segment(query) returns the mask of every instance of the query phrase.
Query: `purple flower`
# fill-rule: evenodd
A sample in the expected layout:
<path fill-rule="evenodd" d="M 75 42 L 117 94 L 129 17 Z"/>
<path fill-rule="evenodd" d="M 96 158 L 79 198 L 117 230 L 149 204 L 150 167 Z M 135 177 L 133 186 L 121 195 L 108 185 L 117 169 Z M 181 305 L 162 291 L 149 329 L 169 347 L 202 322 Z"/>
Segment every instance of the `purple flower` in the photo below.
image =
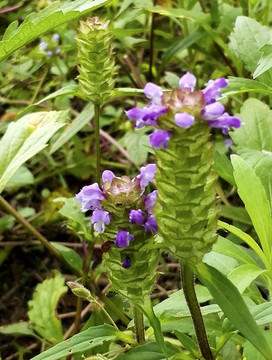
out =
<path fill-rule="evenodd" d="M 53 51 L 50 50 L 46 52 L 47 56 L 50 57 L 53 55 Z"/>
<path fill-rule="evenodd" d="M 110 213 L 104 210 L 95 209 L 92 215 L 91 220 L 92 224 L 94 224 L 94 230 L 98 232 L 99 233 L 103 233 L 105 229 L 105 225 L 109 225 L 110 221 Z"/>
<path fill-rule="evenodd" d="M 143 211 L 139 209 L 140 210 L 130 210 L 129 217 L 129 221 L 131 224 L 135 223 L 139 225 L 143 225 L 145 215 L 147 215 Z"/>
<path fill-rule="evenodd" d="M 132 235 L 128 232 L 124 230 L 120 230 L 116 235 L 114 244 L 121 248 L 126 247 L 129 245 L 129 242 L 134 240 L 134 236 Z"/>
<path fill-rule="evenodd" d="M 126 256 L 122 264 L 122 267 L 126 269 L 131 267 L 131 262 L 129 257 L 127 256 Z"/>
<path fill-rule="evenodd" d="M 57 54 L 55 55 L 60 54 L 61 50 L 59 47 L 55 50 L 55 54 Z"/>
<path fill-rule="evenodd" d="M 149 217 L 146 221 L 144 225 L 145 229 L 146 232 L 150 232 L 154 235 L 158 230 L 158 228 L 156 220 L 154 217 Z"/>
<path fill-rule="evenodd" d="M 141 170 L 140 174 L 135 178 L 138 178 L 140 182 L 141 189 L 144 191 L 149 182 L 153 182 L 155 177 L 156 171 L 156 164 L 149 164 L 145 167 L 141 167 L 140 172 Z"/>
<path fill-rule="evenodd" d="M 111 171 L 109 170 L 105 170 L 102 174 L 102 181 L 105 182 L 107 181 L 112 182 L 113 178 L 115 178 L 115 174 Z"/>
<path fill-rule="evenodd" d="M 59 42 L 60 36 L 60 35 L 56 33 L 54 34 L 53 34 L 52 38 L 55 42 Z"/>
<path fill-rule="evenodd" d="M 209 123 L 210 126 L 216 128 L 220 128 L 222 129 L 222 133 L 226 135 L 231 127 L 239 128 L 241 126 L 241 122 L 239 118 L 232 116 L 230 116 L 226 111 L 225 113 L 216 119 L 214 120 L 210 120 Z"/>
<path fill-rule="evenodd" d="M 157 117 L 167 112 L 167 108 L 157 105 L 151 105 L 150 107 L 138 108 L 133 108 L 127 111 L 126 112 L 127 117 L 131 120 L 136 120 L 136 124 L 137 128 L 140 128 L 145 125 L 156 126 L 157 124 Z"/>
<path fill-rule="evenodd" d="M 39 47 L 40 51 L 43 51 L 47 49 L 48 45 L 45 41 L 41 41 L 43 42 L 40 42 Z"/>
<path fill-rule="evenodd" d="M 155 105 L 161 105 L 161 98 L 163 94 L 161 87 L 153 83 L 149 82 L 145 85 L 144 89 L 144 93 L 147 98 L 152 99 L 152 103 Z"/>
<path fill-rule="evenodd" d="M 192 126 L 194 122 L 194 116 L 187 113 L 188 112 L 183 112 L 181 113 L 176 113 L 175 116 L 175 120 L 176 124 L 182 128 L 184 128 L 186 129 Z"/>
<path fill-rule="evenodd" d="M 157 199 L 158 192 L 159 191 L 155 190 L 154 191 L 147 195 L 145 199 L 145 203 L 144 203 L 149 215 L 152 215 L 153 213 L 153 209 L 156 203 Z"/>
<path fill-rule="evenodd" d="M 76 199 L 82 203 L 82 211 L 86 211 L 90 209 L 93 210 L 96 208 L 100 208 L 101 206 L 101 202 L 105 197 L 104 193 L 100 190 L 99 186 L 96 182 L 94 184 L 86 186 L 83 187 L 81 191 L 77 194 L 76 195 Z"/>
<path fill-rule="evenodd" d="M 196 84 L 196 77 L 192 74 L 189 72 L 188 72 L 182 76 L 179 81 L 179 85 L 181 89 L 185 88 L 190 89 L 191 92 L 193 92 Z"/>
<path fill-rule="evenodd" d="M 229 138 L 225 139 L 225 145 L 228 150 L 233 144 L 233 141 Z"/>
<path fill-rule="evenodd" d="M 219 117 L 224 113 L 225 109 L 223 105 L 221 103 L 217 102 L 213 102 L 205 106 L 202 110 L 201 117 L 205 120 L 211 120 L 215 119 Z"/>
<path fill-rule="evenodd" d="M 166 130 L 158 130 L 156 129 L 150 136 L 150 144 L 158 149 L 162 147 L 163 145 L 164 149 L 166 149 L 168 145 L 168 141 L 171 139 L 172 135 L 172 134 L 170 131 Z"/>
<path fill-rule="evenodd" d="M 220 79 L 213 80 L 209 80 L 209 81 L 205 89 L 202 90 L 205 102 L 207 103 L 205 104 L 209 104 L 216 101 L 216 97 L 221 97 L 221 91 L 220 93 L 221 88 L 226 87 L 228 84 L 227 80 L 224 78 L 218 78 Z"/>

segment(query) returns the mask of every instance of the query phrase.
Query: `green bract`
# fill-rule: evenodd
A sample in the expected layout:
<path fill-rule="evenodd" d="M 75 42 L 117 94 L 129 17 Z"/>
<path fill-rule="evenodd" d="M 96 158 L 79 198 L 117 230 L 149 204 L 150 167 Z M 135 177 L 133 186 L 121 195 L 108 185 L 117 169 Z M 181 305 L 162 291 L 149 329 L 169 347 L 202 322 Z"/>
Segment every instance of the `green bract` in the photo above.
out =
<path fill-rule="evenodd" d="M 209 138 L 209 126 L 205 123 L 195 122 L 194 125 L 187 129 L 177 128 L 173 130 L 172 137 L 166 150 L 155 150 L 157 161 L 157 172 L 155 180 L 158 191 L 157 205 L 155 206 L 154 210 L 158 225 L 159 233 L 164 238 L 164 247 L 171 253 L 180 259 L 195 264 L 202 260 L 204 254 L 210 250 L 212 245 L 216 240 L 217 208 L 215 198 L 215 189 L 216 175 L 212 170 L 212 157 L 213 149 L 212 144 Z M 163 121 L 167 120 L 167 115 L 164 115 Z"/>
<path fill-rule="evenodd" d="M 80 25 L 76 39 L 78 45 L 79 77 L 79 82 L 83 90 L 85 100 L 98 104 L 102 104 L 107 100 L 108 100 L 114 87 L 115 80 L 114 77 L 116 70 L 115 64 L 113 58 L 112 41 L 112 37 L 108 29 L 109 21 L 101 22 L 97 16 L 93 18 L 89 18 L 84 22 L 80 20 Z"/>

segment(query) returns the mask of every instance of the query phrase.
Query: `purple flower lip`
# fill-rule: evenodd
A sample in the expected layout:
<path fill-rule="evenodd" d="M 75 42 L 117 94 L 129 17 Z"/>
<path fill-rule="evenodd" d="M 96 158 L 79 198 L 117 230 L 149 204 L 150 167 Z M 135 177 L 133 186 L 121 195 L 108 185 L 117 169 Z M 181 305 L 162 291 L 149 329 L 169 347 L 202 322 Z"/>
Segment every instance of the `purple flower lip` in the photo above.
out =
<path fill-rule="evenodd" d="M 175 116 L 175 121 L 178 126 L 182 128 L 186 129 L 190 127 L 194 124 L 194 116 L 187 113 L 187 112 L 184 112 L 180 113 L 176 113 Z"/>
<path fill-rule="evenodd" d="M 222 115 L 224 115 L 223 114 L 225 110 L 224 106 L 220 103 L 218 102 L 214 102 L 205 106 L 202 110 L 201 117 L 205 120 L 212 120 L 216 119 Z"/>
<path fill-rule="evenodd" d="M 179 81 L 179 84 L 180 88 L 185 89 L 190 89 L 191 92 L 193 92 L 196 84 L 196 77 L 192 74 L 189 72 L 188 72 L 182 76 Z"/>
<path fill-rule="evenodd" d="M 239 118 L 229 115 L 226 111 L 225 113 L 216 119 L 212 120 L 209 121 L 209 125 L 212 127 L 216 128 L 220 128 L 222 129 L 222 133 L 226 135 L 231 127 L 239 128 L 241 126 L 241 122 Z"/>
<path fill-rule="evenodd" d="M 145 215 L 147 215 L 143 211 L 139 209 L 140 210 L 130 210 L 129 219 L 129 221 L 131 224 L 136 223 L 138 225 L 143 225 Z"/>
<path fill-rule="evenodd" d="M 101 208 L 101 200 L 105 199 L 105 194 L 101 191 L 98 184 L 94 182 L 94 184 L 86 186 L 83 187 L 81 191 L 77 194 L 76 195 L 76 199 L 82 203 L 82 211 L 86 212 L 88 210 L 93 210 L 96 208 Z"/>
<path fill-rule="evenodd" d="M 112 171 L 108 170 L 105 170 L 102 174 L 102 181 L 105 182 L 107 181 L 112 182 L 112 181 L 115 177 L 115 175 Z"/>
<path fill-rule="evenodd" d="M 155 147 L 159 149 L 163 146 L 165 150 L 168 146 L 168 142 L 171 138 L 172 137 L 172 133 L 170 131 L 166 130 L 157 130 L 157 129 L 151 134 L 150 135 L 150 144 Z"/>
<path fill-rule="evenodd" d="M 167 108 L 163 107 L 163 106 L 151 104 L 151 106 L 150 107 L 138 108 L 133 108 L 127 111 L 126 112 L 127 117 L 131 120 L 136 120 L 136 124 L 137 128 L 140 128 L 146 125 L 147 126 L 156 126 L 157 124 L 157 118 L 167 112 Z"/>
<path fill-rule="evenodd" d="M 140 183 L 140 188 L 141 186 L 142 191 L 144 191 L 149 182 L 154 182 L 156 171 L 157 173 L 156 164 L 149 164 L 145 167 L 141 167 L 140 172 L 141 170 L 140 175 L 139 175 L 135 178 L 139 179 Z"/>
<path fill-rule="evenodd" d="M 152 99 L 152 103 L 155 105 L 161 105 L 161 100 L 163 93 L 161 87 L 153 83 L 149 82 L 145 85 L 144 89 L 144 93 L 147 98 Z"/>
<path fill-rule="evenodd" d="M 209 80 L 209 81 L 205 89 L 202 90 L 204 99 L 207 105 L 208 104 L 209 104 L 216 101 L 216 97 L 221 97 L 221 93 L 220 91 L 222 88 L 227 86 L 228 84 L 227 80 L 224 78 L 219 78 L 215 80 Z"/>
<path fill-rule="evenodd" d="M 129 245 L 130 241 L 133 241 L 135 237 L 128 232 L 124 230 L 120 230 L 116 235 L 114 244 L 121 248 L 126 247 Z"/>
<path fill-rule="evenodd" d="M 103 233 L 105 229 L 105 225 L 109 225 L 110 221 L 110 213 L 104 210 L 96 209 L 95 210 L 92 215 L 91 220 L 91 221 L 94 225 L 94 230 L 98 232 L 99 233 Z"/>
<path fill-rule="evenodd" d="M 145 199 L 145 207 L 147 210 L 149 215 L 153 215 L 153 209 L 156 203 L 157 199 L 158 192 L 159 191 L 155 190 L 154 191 L 148 194 Z"/>
<path fill-rule="evenodd" d="M 151 232 L 153 236 L 158 231 L 158 227 L 156 219 L 153 217 L 149 217 L 146 221 L 144 225 L 146 233 L 147 232 Z"/>

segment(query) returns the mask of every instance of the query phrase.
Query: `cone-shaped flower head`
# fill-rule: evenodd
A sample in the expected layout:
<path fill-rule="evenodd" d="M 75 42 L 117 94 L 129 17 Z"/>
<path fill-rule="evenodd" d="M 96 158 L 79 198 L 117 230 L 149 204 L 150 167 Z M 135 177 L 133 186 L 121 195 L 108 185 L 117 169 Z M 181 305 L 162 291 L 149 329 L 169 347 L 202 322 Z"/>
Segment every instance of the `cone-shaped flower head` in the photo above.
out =
<path fill-rule="evenodd" d="M 205 253 L 210 250 L 216 238 L 217 208 L 215 200 L 215 187 L 216 175 L 212 172 L 213 146 L 209 139 L 210 127 L 220 128 L 225 135 L 233 127 L 238 128 L 241 124 L 239 119 L 228 114 L 222 104 L 217 101 L 221 94 L 221 89 L 228 85 L 224 78 L 209 81 L 205 89 L 196 91 L 196 77 L 188 72 L 179 80 L 179 88 L 175 88 L 170 92 L 164 92 L 159 86 L 147 82 L 144 92 L 147 98 L 152 100 L 145 109 L 135 108 L 127 111 L 128 117 L 135 120 L 138 127 L 145 125 L 154 125 L 156 129 L 150 136 L 150 143 L 155 149 L 155 154 L 157 158 L 157 171 L 155 175 L 155 182 L 157 186 L 157 191 L 148 195 L 145 200 L 145 206 L 149 215 L 144 224 L 145 230 L 152 233 L 158 231 L 164 240 L 164 247 L 170 252 L 182 260 L 195 264 L 200 261 Z M 154 116 L 153 106 L 161 108 Z M 148 116 L 153 119 L 153 123 L 148 122 L 144 119 Z"/>
<path fill-rule="evenodd" d="M 144 297 L 153 290 L 156 272 L 157 258 L 157 250 L 152 248 L 154 239 L 152 238 L 157 231 L 157 225 L 156 220 L 153 214 L 153 209 L 156 202 L 156 190 L 146 195 L 146 189 L 150 182 L 153 182 L 156 172 L 156 164 L 150 164 L 142 168 L 139 175 L 132 179 L 127 176 L 116 177 L 112 171 L 108 170 L 104 171 L 102 175 L 103 182 L 101 188 L 96 183 L 85 187 L 75 196 L 82 204 L 83 211 L 92 210 L 91 222 L 96 232 L 100 233 L 102 240 L 111 241 L 111 246 L 108 252 L 104 252 L 104 259 L 108 274 L 114 288 L 122 294 L 137 303 L 143 303 Z"/>
<path fill-rule="evenodd" d="M 109 20 L 105 21 L 100 20 L 97 16 L 92 18 L 89 18 L 85 21 L 81 21 L 76 39 L 78 47 L 79 73 L 79 82 L 83 91 L 85 99 L 92 102 L 102 104 L 109 98 L 114 87 L 116 70 L 113 56 L 112 43 L 112 36 L 109 30 Z"/>

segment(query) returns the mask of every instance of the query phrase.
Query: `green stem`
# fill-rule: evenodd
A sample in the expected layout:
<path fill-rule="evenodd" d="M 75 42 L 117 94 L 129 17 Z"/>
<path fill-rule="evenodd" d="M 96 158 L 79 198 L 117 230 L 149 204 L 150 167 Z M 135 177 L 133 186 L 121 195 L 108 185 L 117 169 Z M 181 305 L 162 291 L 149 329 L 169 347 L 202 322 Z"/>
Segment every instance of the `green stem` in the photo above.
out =
<path fill-rule="evenodd" d="M 62 261 L 62 257 L 58 250 L 41 234 L 26 220 L 3 198 L 0 194 L 0 204 L 2 207 L 4 209 L 13 216 L 14 216 L 17 221 L 33 235 L 50 251 L 53 255 L 57 257 L 57 259 Z"/>
<path fill-rule="evenodd" d="M 83 286 L 86 286 L 88 275 L 92 258 L 94 246 L 94 244 L 95 243 L 91 242 L 88 247 L 87 256 L 85 261 L 83 267 L 82 281 L 81 282 Z M 74 327 L 73 331 L 73 335 L 79 332 L 80 324 L 81 320 L 82 302 L 82 298 L 78 297 L 77 301 L 76 312 Z"/>
<path fill-rule="evenodd" d="M 155 15 L 156 14 L 152 13 L 151 18 L 150 39 L 149 54 L 150 57 L 149 62 L 149 69 L 148 80 L 151 81 L 152 81 L 153 76 L 152 75 L 153 60 L 154 50 L 154 31 Z M 156 6 L 156 0 L 153 0 L 153 6 Z"/>
<path fill-rule="evenodd" d="M 100 165 L 100 156 L 101 158 L 100 149 L 100 133 L 99 135 L 100 127 L 100 105 L 99 103 L 95 103 L 94 106 L 94 118 L 95 136 L 96 156 L 96 181 L 99 185 L 100 183 L 101 174 Z"/>
<path fill-rule="evenodd" d="M 190 311 L 194 326 L 196 335 L 200 350 L 203 356 L 207 360 L 213 360 L 213 356 L 208 342 L 206 331 L 203 319 L 197 299 L 194 286 L 194 275 L 189 265 L 185 262 L 180 261 L 182 284 L 185 298 Z"/>
<path fill-rule="evenodd" d="M 135 307 L 137 306 L 132 305 L 133 309 L 134 326 L 135 330 L 136 341 L 140 344 L 143 344 L 145 341 L 145 332 L 144 325 L 143 314 L 140 308 Z"/>

